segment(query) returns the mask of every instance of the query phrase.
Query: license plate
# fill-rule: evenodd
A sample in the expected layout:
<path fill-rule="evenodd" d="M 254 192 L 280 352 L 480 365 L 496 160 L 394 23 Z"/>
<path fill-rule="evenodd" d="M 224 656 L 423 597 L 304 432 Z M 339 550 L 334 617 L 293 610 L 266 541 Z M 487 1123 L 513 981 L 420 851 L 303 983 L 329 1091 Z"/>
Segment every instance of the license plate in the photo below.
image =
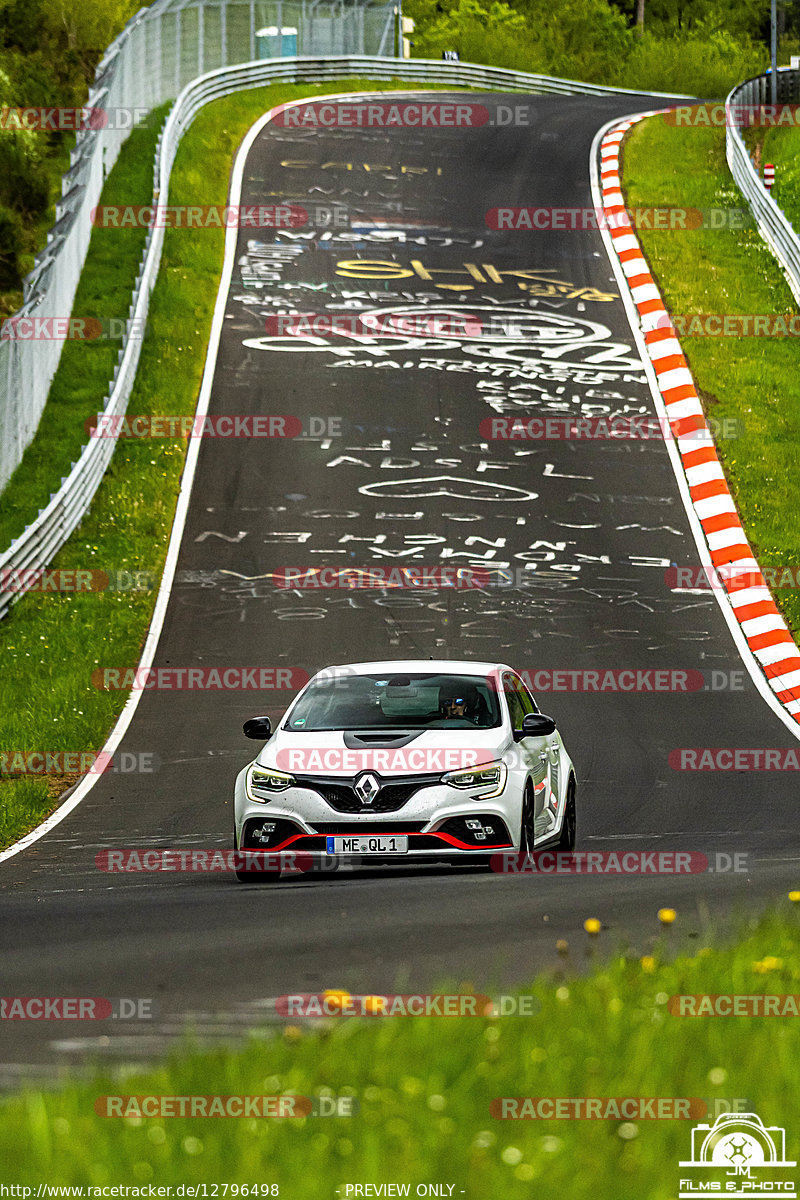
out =
<path fill-rule="evenodd" d="M 328 854 L 338 855 L 353 854 L 408 854 L 408 836 L 400 836 L 352 835 L 350 836 L 327 836 L 326 841 L 326 849 Z"/>

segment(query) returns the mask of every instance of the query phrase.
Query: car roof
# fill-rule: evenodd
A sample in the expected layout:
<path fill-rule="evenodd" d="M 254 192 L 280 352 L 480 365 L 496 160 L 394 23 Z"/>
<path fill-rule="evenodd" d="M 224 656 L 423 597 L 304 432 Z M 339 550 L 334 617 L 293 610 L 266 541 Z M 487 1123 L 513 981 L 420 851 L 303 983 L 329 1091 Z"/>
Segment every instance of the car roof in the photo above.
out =
<path fill-rule="evenodd" d="M 385 660 L 343 664 L 326 668 L 327 671 L 349 671 L 355 674 L 370 674 L 382 672 L 429 672 L 433 674 L 474 675 L 490 675 L 502 670 L 514 670 L 505 664 L 473 660 L 423 659 L 405 659 L 401 660 Z"/>

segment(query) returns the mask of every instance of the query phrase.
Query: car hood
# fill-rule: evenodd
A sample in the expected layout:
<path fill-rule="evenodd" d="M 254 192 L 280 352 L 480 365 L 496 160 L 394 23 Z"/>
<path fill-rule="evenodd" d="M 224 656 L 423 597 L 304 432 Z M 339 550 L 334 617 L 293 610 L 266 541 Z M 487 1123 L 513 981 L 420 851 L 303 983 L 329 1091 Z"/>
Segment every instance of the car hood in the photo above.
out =
<path fill-rule="evenodd" d="M 296 732 L 279 728 L 261 750 L 256 761 L 261 765 L 293 774 L 353 777 L 364 771 L 371 771 L 384 777 L 413 774 L 440 774 L 447 771 L 463 769 L 498 758 L 508 748 L 509 738 L 502 728 L 486 730 L 431 729 L 409 731 L 407 735 L 393 739 L 377 732 L 371 734 L 346 731 Z"/>

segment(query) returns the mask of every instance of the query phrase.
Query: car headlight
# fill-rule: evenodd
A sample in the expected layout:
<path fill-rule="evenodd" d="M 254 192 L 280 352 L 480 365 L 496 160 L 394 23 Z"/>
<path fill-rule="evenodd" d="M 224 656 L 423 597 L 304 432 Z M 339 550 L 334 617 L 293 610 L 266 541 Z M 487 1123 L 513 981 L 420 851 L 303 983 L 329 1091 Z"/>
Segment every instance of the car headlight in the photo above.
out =
<path fill-rule="evenodd" d="M 246 792 L 249 799 L 258 802 L 265 803 L 272 799 L 274 794 L 285 790 L 296 783 L 293 776 L 282 772 L 252 764 L 248 769 L 246 780 Z"/>
<path fill-rule="evenodd" d="M 442 776 L 442 782 L 454 787 L 462 789 L 478 788 L 482 789 L 487 788 L 492 790 L 484 791 L 476 799 L 484 800 L 497 796 L 503 791 L 507 776 L 507 769 L 505 763 L 500 760 L 466 769 L 449 772 Z"/>

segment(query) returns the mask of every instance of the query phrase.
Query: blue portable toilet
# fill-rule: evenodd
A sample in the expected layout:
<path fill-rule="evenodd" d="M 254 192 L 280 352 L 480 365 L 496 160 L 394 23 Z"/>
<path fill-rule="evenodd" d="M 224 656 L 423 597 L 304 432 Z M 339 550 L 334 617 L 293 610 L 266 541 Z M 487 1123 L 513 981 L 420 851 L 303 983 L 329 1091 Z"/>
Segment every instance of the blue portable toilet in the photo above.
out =
<path fill-rule="evenodd" d="M 256 31 L 256 40 L 257 56 L 261 59 L 279 57 L 297 56 L 297 47 L 298 31 L 296 27 L 290 26 L 267 26 Z"/>

